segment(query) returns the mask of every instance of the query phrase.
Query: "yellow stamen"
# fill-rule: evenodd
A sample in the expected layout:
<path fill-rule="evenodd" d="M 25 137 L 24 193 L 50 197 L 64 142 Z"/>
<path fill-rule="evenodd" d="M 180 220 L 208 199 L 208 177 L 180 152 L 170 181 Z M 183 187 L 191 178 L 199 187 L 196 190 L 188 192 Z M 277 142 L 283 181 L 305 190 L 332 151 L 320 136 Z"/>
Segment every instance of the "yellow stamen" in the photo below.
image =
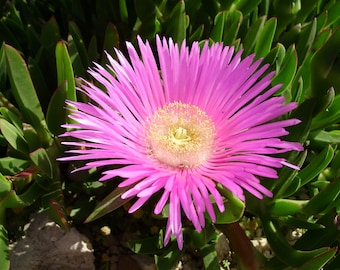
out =
<path fill-rule="evenodd" d="M 208 115 L 195 105 L 185 104 L 178 102 L 172 102 L 158 109 L 154 115 L 149 119 L 147 129 L 151 155 L 160 162 L 172 167 L 189 168 L 195 167 L 201 165 L 208 159 L 211 154 L 214 136 L 214 124 Z"/>

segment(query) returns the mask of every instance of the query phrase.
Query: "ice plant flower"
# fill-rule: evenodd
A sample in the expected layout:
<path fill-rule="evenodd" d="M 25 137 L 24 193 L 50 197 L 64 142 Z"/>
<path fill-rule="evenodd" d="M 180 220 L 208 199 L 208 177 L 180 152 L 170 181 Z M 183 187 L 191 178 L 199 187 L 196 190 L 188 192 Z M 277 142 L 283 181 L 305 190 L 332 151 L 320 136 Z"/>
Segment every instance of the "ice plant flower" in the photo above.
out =
<path fill-rule="evenodd" d="M 61 136 L 70 136 L 74 140 L 64 141 L 65 145 L 74 146 L 68 153 L 74 154 L 61 159 L 69 161 L 82 160 L 88 161 L 81 169 L 120 164 L 124 166 L 105 170 L 100 180 L 108 180 L 120 175 L 124 180 L 118 185 L 129 189 L 121 195 L 123 199 L 136 198 L 128 212 L 132 213 L 144 205 L 155 193 L 159 194 L 159 199 L 154 208 L 154 214 L 160 214 L 165 205 L 169 202 L 169 213 L 164 242 L 166 246 L 172 236 L 176 236 L 179 248 L 183 249 L 182 222 L 182 213 L 191 221 L 196 230 L 200 231 L 205 225 L 204 212 L 208 213 L 213 222 L 216 218 L 212 202 L 214 200 L 220 212 L 224 211 L 223 199 L 217 187 L 224 187 L 244 201 L 244 189 L 257 197 L 272 196 L 271 192 L 260 184 L 259 177 L 278 178 L 276 169 L 286 165 L 298 169 L 274 154 L 303 149 L 299 143 L 283 141 L 279 137 L 289 134 L 285 128 L 299 123 L 298 119 L 274 120 L 297 107 L 296 103 L 286 103 L 283 97 L 273 95 L 281 85 L 271 86 L 271 82 L 274 72 L 266 73 L 268 65 L 261 65 L 261 60 L 254 60 L 254 55 L 241 59 L 241 51 L 235 53 L 233 47 L 226 47 L 222 44 L 204 45 L 201 50 L 197 41 L 189 48 L 184 41 L 181 46 L 168 39 L 156 36 L 157 59 L 148 42 L 144 42 L 138 37 L 139 53 L 130 42 L 126 42 L 129 59 L 125 57 L 121 51 L 116 50 L 117 60 L 107 54 L 109 62 L 106 68 L 96 64 L 89 72 L 101 87 L 84 80 L 79 90 L 89 97 L 90 103 L 68 102 L 73 108 L 70 117 L 76 122 L 64 125 L 69 130 Z"/>

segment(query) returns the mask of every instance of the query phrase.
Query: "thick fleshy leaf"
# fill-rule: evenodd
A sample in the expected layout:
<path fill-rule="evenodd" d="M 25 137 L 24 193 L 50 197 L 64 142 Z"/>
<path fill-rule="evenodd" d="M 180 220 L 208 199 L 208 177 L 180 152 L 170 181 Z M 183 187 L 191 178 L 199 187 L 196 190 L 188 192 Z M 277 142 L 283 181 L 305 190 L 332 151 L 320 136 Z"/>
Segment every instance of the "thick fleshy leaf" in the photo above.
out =
<path fill-rule="evenodd" d="M 279 179 L 273 183 L 273 187 L 271 188 L 276 199 L 280 198 L 284 198 L 294 193 L 301 187 L 301 182 L 300 180 L 295 178 L 298 172 L 298 171 L 288 167 L 285 167 L 280 170 L 279 175 Z M 296 159 L 294 154 L 290 154 L 294 159 L 294 164 L 297 166 L 301 167 L 303 164 L 307 156 L 307 151 L 305 151 L 301 153 L 296 157 Z"/>
<path fill-rule="evenodd" d="M 277 223 L 267 218 L 261 218 L 262 226 L 265 234 L 272 249 L 277 257 L 288 265 L 298 267 L 303 265 L 307 261 L 312 259 L 321 254 L 328 251 L 327 247 L 309 251 L 302 251 L 294 249 L 293 247 L 289 245 L 279 227 Z"/>
<path fill-rule="evenodd" d="M 7 62 L 7 66 L 13 94 L 25 120 L 29 123 L 38 131 L 40 136 L 45 143 L 50 143 L 51 139 L 48 133 L 44 115 L 37 96 L 30 76 L 26 65 L 19 53 L 16 49 L 8 45 L 5 45 L 5 53 Z"/>
<path fill-rule="evenodd" d="M 57 166 L 55 164 L 50 158 L 47 152 L 44 148 L 40 148 L 35 151 L 31 153 L 30 152 L 30 157 L 33 163 L 43 172 L 50 178 L 53 179 L 56 175 L 56 173 L 57 169 L 53 167 Z"/>
<path fill-rule="evenodd" d="M 117 29 L 114 24 L 110 23 L 108 23 L 107 28 L 106 26 L 105 33 L 103 46 L 103 50 L 108 52 L 109 53 L 113 53 L 113 48 L 119 48 L 120 44 L 119 43 L 119 34 Z M 105 58 L 103 53 L 102 64 L 107 62 L 106 57 Z"/>
<path fill-rule="evenodd" d="M 274 217 L 281 216 L 293 215 L 301 211 L 304 205 L 305 206 L 308 202 L 308 200 L 300 200 L 280 199 L 276 199 L 269 205 L 268 206 L 268 213 L 272 216 Z"/>
<path fill-rule="evenodd" d="M 303 27 L 299 35 L 299 39 L 296 46 L 296 49 L 298 53 L 299 59 L 298 57 L 299 63 L 303 63 L 302 62 L 305 58 L 306 53 L 310 50 L 315 39 L 316 33 L 317 24 L 317 20 L 315 19 L 308 24 L 308 25 Z"/>
<path fill-rule="evenodd" d="M 70 35 L 72 36 L 74 44 L 75 44 L 76 50 L 81 61 L 82 66 L 85 70 L 89 65 L 89 61 L 86 48 L 82 36 L 81 32 L 77 25 L 73 22 L 69 22 L 69 27 Z M 72 59 L 73 59 L 73 57 L 69 57 Z"/>
<path fill-rule="evenodd" d="M 4 119 L 0 119 L 0 127 L 2 135 L 3 135 L 8 142 L 15 150 L 25 154 L 28 153 L 28 146 L 22 130 L 16 128 L 15 126 L 8 122 Z"/>
<path fill-rule="evenodd" d="M 302 270 L 319 269 L 321 270 L 326 264 L 328 262 L 333 258 L 337 251 L 337 248 L 330 248 L 329 250 L 319 255 L 305 263 L 300 267 L 296 270 Z"/>
<path fill-rule="evenodd" d="M 9 122 L 14 125 L 19 132 L 23 135 L 23 132 L 21 132 L 23 129 L 23 125 L 22 121 L 16 113 L 15 113 L 11 110 L 5 107 L 1 107 L 0 110 L 1 115 Z"/>
<path fill-rule="evenodd" d="M 263 29 L 266 19 L 266 17 L 264 16 L 262 17 L 261 17 L 254 23 L 252 25 L 248 30 L 243 42 L 244 48 L 244 54 L 247 55 L 251 54 L 252 51 L 255 46 L 256 42 L 260 35 Z"/>
<path fill-rule="evenodd" d="M 121 206 L 130 200 L 131 199 L 122 199 L 121 196 L 125 191 L 129 189 L 129 187 L 126 187 L 122 188 L 117 188 L 114 190 L 99 203 L 94 210 L 85 221 L 85 223 L 87 223 L 97 219 L 113 211 Z"/>
<path fill-rule="evenodd" d="M 197 30 L 193 32 L 188 39 L 189 40 L 189 44 L 193 43 L 194 41 L 201 40 L 202 38 L 204 27 L 202 24 L 201 26 L 196 29 Z"/>
<path fill-rule="evenodd" d="M 12 187 L 12 183 L 8 180 L 1 174 L 0 175 L 0 199 L 2 199 L 11 191 Z"/>
<path fill-rule="evenodd" d="M 57 223 L 61 228 L 67 231 L 71 228 L 70 227 L 64 207 L 59 201 L 54 199 L 54 197 L 60 192 L 54 192 L 45 195 L 42 197 L 43 203 L 43 205 L 47 208 L 47 212 L 50 219 Z M 45 203 L 48 202 L 48 204 Z"/>
<path fill-rule="evenodd" d="M 210 35 L 210 37 L 213 41 L 217 42 L 221 42 L 222 40 L 224 29 L 224 28 L 226 21 L 226 11 L 224 11 L 217 14 L 214 19 L 214 26 Z"/>
<path fill-rule="evenodd" d="M 200 249 L 201 254 L 202 254 L 204 266 L 204 269 L 209 270 L 211 270 L 220 269 L 220 265 L 219 265 L 217 253 L 215 243 L 211 243 L 207 244 Z"/>
<path fill-rule="evenodd" d="M 222 213 L 220 213 L 216 206 L 215 204 L 216 221 L 215 224 L 226 224 L 235 222 L 239 220 L 242 216 L 244 212 L 245 206 L 245 204 L 233 194 L 227 190 L 225 189 L 221 189 L 220 192 L 225 196 L 227 200 L 225 202 L 225 211 Z"/>
<path fill-rule="evenodd" d="M 4 225 L 2 224 L 0 224 L 0 262 L 2 269 L 7 270 L 9 269 L 10 265 L 9 255 L 8 238 L 8 234 L 6 229 Z M 1 215 L 4 215 L 4 213 L 1 213 Z M 0 210 L 1 211 L 3 211 L 3 209 Z"/>
<path fill-rule="evenodd" d="M 170 15 L 169 22 L 169 24 L 167 28 L 167 35 L 171 36 L 174 40 L 176 42 L 180 44 L 186 37 L 187 19 L 187 17 L 185 11 L 185 2 L 182 0 L 183 1 L 179 1 L 172 11 Z"/>
<path fill-rule="evenodd" d="M 312 180 L 320 174 L 329 164 L 332 160 L 334 155 L 334 151 L 332 147 L 331 146 L 327 146 L 318 156 L 313 159 L 311 163 L 310 163 L 297 174 L 297 178 L 301 179 L 301 184 L 302 186 L 306 184 Z"/>
<path fill-rule="evenodd" d="M 1 199 L 0 198 L 0 203 L 1 207 L 10 208 L 17 208 L 26 207 L 30 205 L 40 198 L 42 193 L 45 191 L 38 185 L 39 184 L 33 183 L 25 192 L 19 195 L 13 190 L 7 193 L 7 195 Z"/>
<path fill-rule="evenodd" d="M 49 129 L 54 135 L 58 135 L 65 131 L 61 126 L 61 125 L 66 123 L 67 119 L 66 114 L 67 116 L 67 113 L 65 109 L 65 101 L 67 97 L 67 85 L 66 80 L 59 85 L 59 86 L 54 93 L 50 100 L 46 116 L 47 126 L 48 124 Z"/>
<path fill-rule="evenodd" d="M 177 248 L 176 247 L 174 242 L 173 242 L 169 244 L 169 247 L 165 253 L 161 255 L 155 255 L 155 262 L 157 269 L 173 269 L 175 265 L 176 264 L 177 264 L 180 259 L 182 252 Z"/>
<path fill-rule="evenodd" d="M 296 72 L 297 68 L 298 61 L 297 60 L 297 54 L 295 49 L 292 45 L 287 51 L 285 57 L 281 66 L 280 65 L 280 69 L 272 81 L 273 84 L 279 84 L 279 83 L 283 84 L 282 88 L 281 88 L 280 92 L 285 90 L 291 83 L 292 82 Z"/>
<path fill-rule="evenodd" d="M 158 252 L 160 247 L 159 246 L 159 236 L 153 236 L 155 237 L 151 237 L 135 240 L 131 240 L 126 243 L 129 248 L 135 253 L 140 254 L 154 254 Z"/>
<path fill-rule="evenodd" d="M 210 35 L 210 38 L 216 42 L 224 42 L 224 44 L 228 45 L 232 45 L 237 35 L 242 19 L 242 13 L 238 11 L 222 11 L 215 16 L 214 22 L 214 26 Z"/>
<path fill-rule="evenodd" d="M 312 97 L 319 97 L 325 95 L 327 90 L 331 87 L 334 87 L 338 91 L 337 89 L 340 89 L 340 80 L 338 75 L 338 71 L 340 67 L 340 63 L 335 59 L 338 59 L 340 54 L 339 43 L 340 45 L 340 28 L 338 28 L 332 35 L 324 45 L 313 55 L 311 62 L 311 76 L 312 80 L 311 89 L 311 93 Z"/>
<path fill-rule="evenodd" d="M 258 5 L 261 1 L 262 0 L 256 0 L 249 2 L 251 1 L 244 0 L 241 0 L 237 1 L 228 1 L 232 3 L 231 7 L 230 5 L 230 10 L 240 10 L 244 16 L 248 15 L 250 13 L 255 9 L 256 9 Z"/>
<path fill-rule="evenodd" d="M 303 234 L 294 244 L 294 248 L 298 249 L 311 250 L 326 247 L 334 246 L 335 243 L 337 243 L 337 240 L 340 235 L 340 232 L 338 228 L 339 217 L 334 209 L 330 209 L 329 211 L 318 219 L 315 224 L 321 225 L 323 227 L 310 229 Z"/>
<path fill-rule="evenodd" d="M 0 158 L 0 172 L 5 175 L 13 175 L 18 173 L 26 169 L 30 164 L 30 163 L 28 160 L 20 159 L 12 157 L 7 156 L 7 157 Z"/>
<path fill-rule="evenodd" d="M 338 23 L 340 19 L 340 3 L 339 1 L 335 1 L 331 3 L 328 4 L 332 5 L 327 9 L 327 21 L 325 25 L 325 27 L 329 27 L 334 24 L 335 26 L 337 21 Z"/>
<path fill-rule="evenodd" d="M 76 101 L 76 96 L 75 85 L 73 69 L 67 48 L 64 42 L 60 41 L 57 45 L 55 49 L 56 60 L 57 70 L 57 81 L 59 86 L 64 83 L 66 82 L 66 95 L 67 99 L 72 101 Z"/>
<path fill-rule="evenodd" d="M 257 58 L 265 57 L 269 52 L 272 46 L 273 39 L 275 34 L 275 32 L 277 25 L 277 19 L 275 18 L 271 18 L 265 23 L 263 28 L 256 42 L 255 49 L 255 53 Z"/>
<path fill-rule="evenodd" d="M 303 209 L 302 211 L 305 213 L 310 215 L 319 214 L 328 210 L 333 204 L 338 197 L 340 193 L 340 178 L 333 180 L 327 187 L 320 191 L 317 195 L 313 197 Z"/>
<path fill-rule="evenodd" d="M 317 130 L 322 129 L 337 123 L 340 121 L 340 109 L 339 111 L 340 105 L 340 95 L 336 95 L 334 99 L 333 103 L 324 111 L 320 113 L 315 117 L 313 118 L 312 123 L 311 130 Z"/>
<path fill-rule="evenodd" d="M 226 16 L 225 21 L 225 23 L 227 27 L 224 27 L 224 35 L 223 40 L 224 44 L 229 45 L 229 46 L 234 44 L 236 38 L 243 19 L 243 15 L 240 11 L 236 10 L 234 11 L 225 11 Z"/>

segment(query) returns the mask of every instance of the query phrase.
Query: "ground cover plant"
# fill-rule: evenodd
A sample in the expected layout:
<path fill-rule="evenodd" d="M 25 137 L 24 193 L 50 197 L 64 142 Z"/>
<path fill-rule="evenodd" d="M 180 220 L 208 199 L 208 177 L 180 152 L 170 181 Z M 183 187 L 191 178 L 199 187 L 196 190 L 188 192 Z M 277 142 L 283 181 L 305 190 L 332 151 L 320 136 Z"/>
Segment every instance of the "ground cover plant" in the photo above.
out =
<path fill-rule="evenodd" d="M 339 245 L 340 177 L 339 129 L 340 115 L 340 61 L 340 1 L 307 0 L 293 1 L 225 1 L 171 0 L 123 1 L 52 1 L 39 1 L 1 1 L 0 40 L 0 152 L 0 262 L 6 270 L 10 266 L 8 244 L 21 236 L 23 224 L 34 211 L 43 210 L 66 231 L 71 227 L 95 226 L 108 223 L 116 233 L 126 230 L 137 233 L 135 239 L 123 243 L 130 251 L 152 256 L 158 269 L 172 269 L 187 250 L 195 250 L 202 260 L 205 269 L 228 269 L 229 261 L 218 261 L 215 246 L 218 233 L 223 232 L 228 238 L 235 256 L 232 263 L 241 269 L 340 269 Z M 252 230 L 248 220 L 262 228 L 274 255 L 269 258 L 255 250 L 251 244 Z M 298 229 L 303 233 L 294 244 L 287 241 L 284 232 Z M 104 261 L 97 257 L 97 269 L 107 269 Z"/>

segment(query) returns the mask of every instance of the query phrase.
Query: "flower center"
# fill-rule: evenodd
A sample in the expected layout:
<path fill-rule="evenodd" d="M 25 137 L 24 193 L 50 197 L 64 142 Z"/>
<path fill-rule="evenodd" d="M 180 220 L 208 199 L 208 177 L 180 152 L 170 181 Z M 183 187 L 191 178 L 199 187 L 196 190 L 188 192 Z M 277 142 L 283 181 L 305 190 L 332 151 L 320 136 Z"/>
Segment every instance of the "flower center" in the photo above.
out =
<path fill-rule="evenodd" d="M 198 166 L 204 163 L 209 157 L 212 151 L 214 135 L 214 124 L 208 115 L 195 105 L 185 104 L 178 102 L 172 102 L 158 109 L 148 122 L 148 134 L 150 150 L 152 156 L 162 163 L 172 167 L 183 168 L 190 168 Z"/>

